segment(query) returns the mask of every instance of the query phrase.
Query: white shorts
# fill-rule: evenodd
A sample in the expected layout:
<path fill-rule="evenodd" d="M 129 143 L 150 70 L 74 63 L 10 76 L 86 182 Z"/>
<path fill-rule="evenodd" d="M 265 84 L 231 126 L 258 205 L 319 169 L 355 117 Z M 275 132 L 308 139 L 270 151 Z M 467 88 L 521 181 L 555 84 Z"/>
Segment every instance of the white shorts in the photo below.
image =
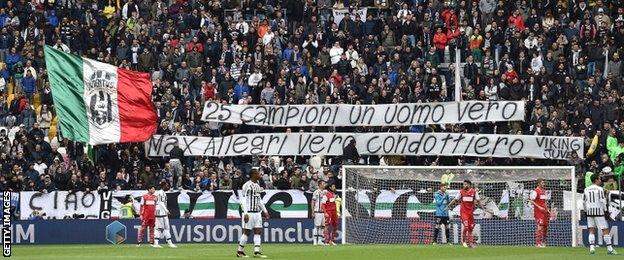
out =
<path fill-rule="evenodd" d="M 168 230 L 170 225 L 169 224 L 169 217 L 156 217 L 155 228 L 158 229 Z"/>
<path fill-rule="evenodd" d="M 244 218 L 244 213 L 241 219 L 242 223 L 242 228 L 244 229 L 251 230 L 255 228 L 262 228 L 262 216 L 260 212 L 256 212 L 258 213 L 247 213 L 248 217 L 249 215 L 249 220 L 246 224 Z"/>
<path fill-rule="evenodd" d="M 314 213 L 314 223 L 315 227 L 323 227 L 325 224 L 325 217 L 324 213 Z"/>
<path fill-rule="evenodd" d="M 587 224 L 589 228 L 597 228 L 601 230 L 603 229 L 607 229 L 608 227 L 607 221 L 606 220 L 604 216 L 590 217 L 588 215 L 587 220 Z"/>

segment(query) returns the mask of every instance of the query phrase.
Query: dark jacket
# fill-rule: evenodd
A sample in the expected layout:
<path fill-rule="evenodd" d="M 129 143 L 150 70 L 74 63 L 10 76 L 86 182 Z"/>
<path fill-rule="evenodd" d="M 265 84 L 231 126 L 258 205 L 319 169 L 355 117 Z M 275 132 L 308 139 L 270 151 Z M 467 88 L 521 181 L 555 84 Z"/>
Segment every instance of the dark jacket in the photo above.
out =
<path fill-rule="evenodd" d="M 355 145 L 355 143 L 349 143 L 343 150 L 343 158 L 345 162 L 357 163 L 359 160 L 360 156 L 357 149 Z"/>

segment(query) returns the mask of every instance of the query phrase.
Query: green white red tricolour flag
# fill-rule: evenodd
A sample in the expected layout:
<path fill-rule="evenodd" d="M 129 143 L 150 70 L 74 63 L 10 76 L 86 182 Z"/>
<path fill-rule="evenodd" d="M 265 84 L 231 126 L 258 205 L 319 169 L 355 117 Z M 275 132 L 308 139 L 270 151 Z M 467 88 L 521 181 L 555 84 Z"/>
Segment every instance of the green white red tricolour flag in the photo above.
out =
<path fill-rule="evenodd" d="M 152 86 L 149 74 L 132 71 L 94 60 L 80 57 L 57 50 L 49 46 L 45 46 L 45 59 L 55 106 L 63 136 L 72 140 L 93 145 L 112 143 L 137 142 L 143 142 L 150 138 L 155 132 L 157 125 L 157 118 L 154 106 L 151 100 Z"/>

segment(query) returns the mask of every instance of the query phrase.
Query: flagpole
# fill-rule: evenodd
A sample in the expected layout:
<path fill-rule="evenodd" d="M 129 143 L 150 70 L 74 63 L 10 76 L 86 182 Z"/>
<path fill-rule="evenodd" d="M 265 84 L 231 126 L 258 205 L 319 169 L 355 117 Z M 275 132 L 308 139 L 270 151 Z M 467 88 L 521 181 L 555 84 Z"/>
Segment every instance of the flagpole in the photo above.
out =
<path fill-rule="evenodd" d="M 608 69 L 609 55 L 609 51 L 607 48 L 605 51 L 605 62 L 603 74 L 603 78 L 606 79 L 608 75 Z"/>
<path fill-rule="evenodd" d="M 462 86 L 461 82 L 460 63 L 460 59 L 461 55 L 457 46 L 455 48 L 455 80 L 454 78 L 455 84 L 455 101 L 459 102 L 461 100 Z"/>

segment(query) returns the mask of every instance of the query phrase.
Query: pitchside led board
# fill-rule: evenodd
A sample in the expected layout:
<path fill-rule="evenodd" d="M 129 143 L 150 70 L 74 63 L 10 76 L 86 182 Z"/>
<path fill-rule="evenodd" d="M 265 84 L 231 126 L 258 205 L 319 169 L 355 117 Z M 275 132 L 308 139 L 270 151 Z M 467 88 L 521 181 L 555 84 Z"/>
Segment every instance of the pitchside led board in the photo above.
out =
<path fill-rule="evenodd" d="M 140 224 L 138 220 L 38 220 L 36 221 L 13 221 L 11 228 L 13 244 L 131 244 L 136 243 L 137 231 Z M 171 226 L 172 239 L 176 243 L 237 243 L 240 233 L 240 220 L 214 219 L 210 220 L 200 219 L 171 219 Z M 312 219 L 276 219 L 269 220 L 264 224 L 263 241 L 270 243 L 311 243 L 313 224 Z M 480 244 L 513 245 L 515 238 L 507 234 L 508 223 L 482 220 L 477 220 L 477 225 L 475 231 Z M 418 224 L 417 221 L 404 220 L 403 222 L 397 221 L 396 225 L 404 225 L 408 227 L 396 233 L 393 241 L 409 244 L 431 242 L 421 236 L 423 230 L 410 228 Z M 624 232 L 618 232 L 624 229 L 624 222 L 610 222 L 609 224 L 614 246 L 623 246 Z M 534 220 L 524 220 L 525 224 L 517 223 L 513 225 L 526 230 L 515 230 L 519 233 L 532 234 L 534 230 Z M 452 222 L 451 240 L 455 241 L 459 239 L 460 229 L 460 223 Z M 582 229 L 583 245 L 588 245 L 586 224 L 582 220 L 580 228 Z M 550 227 L 556 229 L 567 229 L 570 223 L 553 222 Z M 433 228 L 431 223 L 421 223 L 420 228 Z M 562 243 L 571 243 L 571 241 L 561 241 L 562 238 L 550 238 Z M 371 238 L 370 243 L 379 243 L 378 238 Z M 341 241 L 341 232 L 338 232 L 338 241 Z M 375 223 L 362 223 L 374 227 Z M 487 236 L 481 236 L 480 233 L 487 233 Z M 93 232 L 84 232 L 86 229 Z"/>

